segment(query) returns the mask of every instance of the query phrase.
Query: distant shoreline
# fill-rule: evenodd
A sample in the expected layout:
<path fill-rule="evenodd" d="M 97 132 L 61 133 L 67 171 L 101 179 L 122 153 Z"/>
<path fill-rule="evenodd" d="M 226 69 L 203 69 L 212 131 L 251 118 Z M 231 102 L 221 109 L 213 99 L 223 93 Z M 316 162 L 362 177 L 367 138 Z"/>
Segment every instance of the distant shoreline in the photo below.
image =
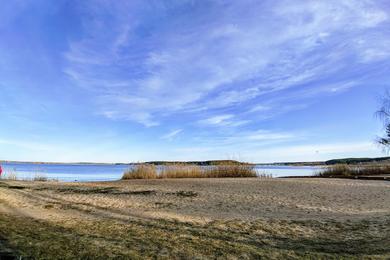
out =
<path fill-rule="evenodd" d="M 135 163 L 103 163 L 85 162 L 43 162 L 25 161 L 16 161 L 0 160 L 0 164 L 3 163 L 22 164 L 35 164 L 40 165 L 38 164 L 55 165 L 130 165 Z"/>
<path fill-rule="evenodd" d="M 44 162 L 24 161 L 4 160 L 0 160 L 0 163 L 7 163 L 22 164 L 24 163 L 33 164 L 74 165 L 128 165 L 143 164 L 166 165 L 178 164 L 187 165 L 202 165 L 206 166 L 210 165 L 227 164 L 244 164 L 248 165 L 271 166 L 321 166 L 339 164 L 354 164 L 369 163 L 386 162 L 390 162 L 390 157 L 377 157 L 373 158 L 349 158 L 333 159 L 325 161 L 293 162 L 283 162 L 261 163 L 254 163 L 242 162 L 234 160 L 216 160 L 194 161 L 155 161 L 139 162 L 117 163 L 109 163 L 87 162 Z"/>

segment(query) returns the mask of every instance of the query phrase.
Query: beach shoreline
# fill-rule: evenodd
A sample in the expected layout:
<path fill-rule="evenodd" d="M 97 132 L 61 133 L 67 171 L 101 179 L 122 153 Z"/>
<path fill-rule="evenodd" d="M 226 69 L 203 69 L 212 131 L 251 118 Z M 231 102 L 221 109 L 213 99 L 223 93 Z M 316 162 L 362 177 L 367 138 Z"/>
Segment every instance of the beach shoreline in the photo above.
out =
<path fill-rule="evenodd" d="M 57 253 L 50 248 L 66 243 L 63 249 L 70 259 L 76 255 L 86 257 L 105 256 L 109 258 L 134 256 L 152 258 L 162 254 L 170 256 L 214 258 L 218 254 L 223 258 L 233 257 L 254 258 L 261 256 L 272 258 L 288 257 L 299 258 L 306 256 L 325 258 L 343 255 L 350 258 L 372 257 L 380 259 L 390 257 L 390 183 L 386 181 L 308 178 L 298 179 L 225 178 L 221 179 L 176 179 L 142 180 L 82 183 L 7 181 L 0 181 L 0 235 L 19 256 L 29 254 L 51 257 Z M 68 239 L 79 239 L 81 244 L 78 252 L 69 247 L 72 243 Z M 27 241 L 34 241 L 33 245 L 28 246 Z"/>

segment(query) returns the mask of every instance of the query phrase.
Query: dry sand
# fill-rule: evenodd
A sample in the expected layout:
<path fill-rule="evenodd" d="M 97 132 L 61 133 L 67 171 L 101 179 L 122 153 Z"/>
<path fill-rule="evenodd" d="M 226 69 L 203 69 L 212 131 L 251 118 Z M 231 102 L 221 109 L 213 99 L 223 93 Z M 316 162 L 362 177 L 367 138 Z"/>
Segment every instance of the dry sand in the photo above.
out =
<path fill-rule="evenodd" d="M 371 181 L 332 179 L 251 179 L 182 179 L 138 180 L 111 182 L 89 183 L 26 182 L 14 181 L 0 181 L 0 215 L 19 218 L 69 228 L 75 228 L 76 223 L 95 223 L 101 221 L 115 225 L 124 225 L 132 221 L 139 221 L 146 225 L 162 220 L 179 225 L 194 225 L 193 229 L 221 223 L 242 223 L 241 227 L 234 226 L 234 230 L 241 230 L 255 223 L 273 223 L 275 230 L 286 228 L 285 237 L 290 232 L 285 225 L 291 228 L 293 223 L 298 223 L 293 236 L 311 238 L 316 233 L 324 232 L 324 240 L 330 231 L 338 233 L 332 226 L 328 230 L 319 227 L 323 224 L 335 223 L 340 226 L 340 232 L 352 232 L 350 236 L 357 236 L 356 248 L 364 239 L 364 230 L 370 229 L 371 238 L 382 244 L 376 253 L 369 245 L 367 250 L 356 254 L 357 258 L 365 256 L 384 258 L 389 256 L 390 241 L 388 225 L 390 218 L 390 181 Z M 298 249 L 281 247 L 277 250 L 287 250 L 285 254 L 293 257 L 304 257 Z M 17 250 L 20 245 L 16 243 L 5 233 L 0 231 L 0 236 Z M 250 235 L 255 243 L 265 238 L 257 233 L 265 232 L 254 229 Z M 253 252 L 246 258 L 257 258 L 261 252 L 250 251 L 262 247 L 258 244 L 246 251 Z M 314 250 L 313 256 L 319 257 L 323 252 L 326 259 L 332 253 L 325 250 Z M 342 246 L 335 255 L 355 256 L 347 252 L 343 252 Z M 263 256 L 278 258 L 272 250 Z M 235 252 L 227 252 L 226 257 L 238 257 Z M 337 242 L 346 243 L 346 238 L 342 235 Z M 212 257 L 214 253 L 201 254 L 202 257 Z M 197 256 L 195 250 L 194 254 L 187 252 L 185 256 Z M 167 253 L 171 258 L 173 251 L 168 249 Z M 6 226 L 7 219 L 0 220 Z M 354 233 L 359 226 L 363 229 Z M 145 255 L 137 251 L 138 256 Z M 179 237 L 185 234 L 175 234 Z M 23 253 L 23 248 L 17 251 Z"/>

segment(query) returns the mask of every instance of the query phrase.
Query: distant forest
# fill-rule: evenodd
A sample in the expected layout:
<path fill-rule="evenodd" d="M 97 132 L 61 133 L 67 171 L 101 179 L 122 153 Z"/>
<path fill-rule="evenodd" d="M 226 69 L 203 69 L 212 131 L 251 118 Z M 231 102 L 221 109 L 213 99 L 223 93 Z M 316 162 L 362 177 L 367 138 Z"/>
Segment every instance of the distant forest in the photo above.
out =
<path fill-rule="evenodd" d="M 343 164 L 348 164 L 367 163 L 380 162 L 389 161 L 390 163 L 390 157 L 380 157 L 378 158 L 354 158 L 336 159 L 330 160 L 325 162 L 326 165 Z"/>
<path fill-rule="evenodd" d="M 379 157 L 377 158 L 350 158 L 334 159 L 326 161 L 308 162 L 290 162 L 274 163 L 271 165 L 295 166 L 318 166 L 325 165 L 346 164 L 362 164 L 366 163 L 387 162 L 385 161 L 390 162 L 390 157 Z"/>
<path fill-rule="evenodd" d="M 155 161 L 145 162 L 145 164 L 162 165 L 194 165 L 203 166 L 222 165 L 249 165 L 249 163 L 241 162 L 234 160 L 210 160 L 206 161 Z"/>
<path fill-rule="evenodd" d="M 266 163 L 259 163 L 261 164 L 242 162 L 234 160 L 218 160 L 196 161 L 154 161 L 135 163 L 104 163 L 82 162 L 72 163 L 50 162 L 30 162 L 12 161 L 0 160 L 0 163 L 21 163 L 44 164 L 50 164 L 81 165 L 130 165 L 141 164 L 164 165 L 196 165 L 201 166 L 224 165 L 267 165 L 290 166 L 321 166 L 325 165 L 346 164 L 362 164 L 367 163 L 386 162 L 390 163 L 390 157 L 380 157 L 376 158 L 350 158 L 334 159 L 326 161 L 302 162 L 288 162 Z"/>

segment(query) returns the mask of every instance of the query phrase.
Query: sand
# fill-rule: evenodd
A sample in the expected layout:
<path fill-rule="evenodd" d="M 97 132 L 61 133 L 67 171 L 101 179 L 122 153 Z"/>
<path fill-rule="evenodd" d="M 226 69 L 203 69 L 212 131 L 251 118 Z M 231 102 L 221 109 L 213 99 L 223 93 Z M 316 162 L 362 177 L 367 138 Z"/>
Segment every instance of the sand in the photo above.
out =
<path fill-rule="evenodd" d="M 217 223 L 235 223 L 234 228 L 240 230 L 236 223 L 248 227 L 256 223 L 272 223 L 274 230 L 284 229 L 283 225 L 287 225 L 291 228 L 292 223 L 298 223 L 295 236 L 309 237 L 320 231 L 326 236 L 329 230 L 335 231 L 333 227 L 327 230 L 315 230 L 323 224 L 337 223 L 345 228 L 344 232 L 352 232 L 353 227 L 363 227 L 366 222 L 369 229 L 373 229 L 371 238 L 380 239 L 383 247 L 378 253 L 366 251 L 356 256 L 387 257 L 390 252 L 384 248 L 390 247 L 390 234 L 387 225 L 390 219 L 390 181 L 374 181 L 331 179 L 272 179 L 250 178 L 248 179 L 182 179 L 138 180 L 92 183 L 29 182 L 13 181 L 0 181 L 0 215 L 56 225 L 75 228 L 76 223 L 96 223 L 100 221 L 114 225 L 130 223 L 158 223 L 162 220 L 179 225 L 193 225 L 194 229 Z M 263 231 L 255 230 L 249 234 L 255 242 L 262 239 L 257 232 Z M 301 252 L 294 249 L 282 248 L 290 251 L 287 255 L 299 257 Z M 12 240 L 0 232 L 0 237 L 4 237 L 12 247 Z M 354 233 L 360 240 L 364 239 L 364 233 Z M 350 257 L 342 248 L 335 255 L 346 254 Z M 262 247 L 258 245 L 251 248 L 248 252 Z M 267 256 L 276 256 L 272 250 Z M 345 237 L 341 237 L 338 241 L 345 242 Z M 234 252 L 225 256 L 237 256 Z M 167 254 L 171 256 L 172 250 L 167 250 Z M 253 257 L 260 253 L 253 251 Z M 384 230 L 376 230 L 384 225 Z M 175 233 L 179 237 L 184 234 Z M 286 230 L 285 235 L 292 231 Z M 205 257 L 213 257 L 209 254 Z"/>

